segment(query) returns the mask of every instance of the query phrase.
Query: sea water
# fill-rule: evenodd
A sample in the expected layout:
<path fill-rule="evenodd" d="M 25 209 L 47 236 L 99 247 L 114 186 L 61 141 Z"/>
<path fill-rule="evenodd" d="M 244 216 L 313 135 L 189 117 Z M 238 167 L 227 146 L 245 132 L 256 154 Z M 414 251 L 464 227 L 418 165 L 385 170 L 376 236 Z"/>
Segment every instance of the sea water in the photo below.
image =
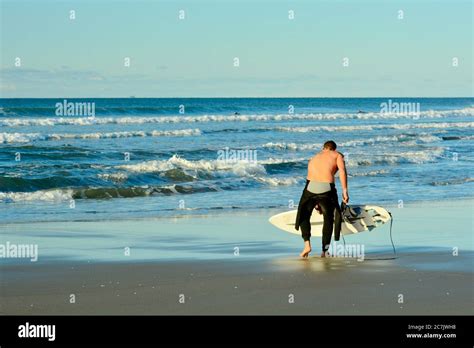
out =
<path fill-rule="evenodd" d="M 346 158 L 351 203 L 400 206 L 419 201 L 440 201 L 474 197 L 473 154 L 474 98 L 242 98 L 92 99 L 0 99 L 0 208 L 2 222 L 94 220 L 176 216 L 186 214 L 207 214 L 211 212 L 271 208 L 289 209 L 297 205 L 305 180 L 308 159 L 318 152 L 325 140 L 334 140 Z"/>

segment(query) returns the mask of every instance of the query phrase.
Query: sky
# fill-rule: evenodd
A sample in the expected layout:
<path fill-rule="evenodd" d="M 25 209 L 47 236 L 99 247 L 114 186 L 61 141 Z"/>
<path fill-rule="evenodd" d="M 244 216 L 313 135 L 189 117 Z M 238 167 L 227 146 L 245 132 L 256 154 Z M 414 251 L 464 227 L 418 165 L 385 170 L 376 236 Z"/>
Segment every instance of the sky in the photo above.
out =
<path fill-rule="evenodd" d="M 473 97 L 473 6 L 471 0 L 359 0 L 293 0 L 289 1 L 265 0 L 117 1 L 99 0 L 51 1 L 0 0 L 1 12 L 0 97 L 9 97 L 257 97 Z M 180 11 L 184 11 L 184 19 L 179 19 Z M 131 66 L 124 66 L 127 56 Z M 294 18 L 290 19 L 290 11 L 294 11 Z M 239 59 L 239 66 L 235 66 L 235 58 Z M 71 19 L 71 10 L 76 18 Z"/>

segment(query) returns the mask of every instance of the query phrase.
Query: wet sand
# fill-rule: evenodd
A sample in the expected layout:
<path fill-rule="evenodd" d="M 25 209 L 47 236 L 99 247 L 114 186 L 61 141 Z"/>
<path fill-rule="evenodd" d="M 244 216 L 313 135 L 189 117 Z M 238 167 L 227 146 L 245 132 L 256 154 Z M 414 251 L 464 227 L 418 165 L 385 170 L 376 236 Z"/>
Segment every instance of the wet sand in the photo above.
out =
<path fill-rule="evenodd" d="M 406 315 L 473 314 L 473 273 L 464 271 L 428 270 L 430 264 L 446 263 L 457 264 L 462 267 L 474 261 L 471 253 L 454 257 L 447 253 L 432 252 L 423 254 L 401 254 L 397 260 L 367 260 L 360 262 L 354 259 L 333 258 L 323 259 L 315 257 L 305 261 L 294 258 L 256 261 L 237 260 L 185 262 L 108 263 L 66 263 L 38 264 L 33 266 L 5 265 L 1 266 L 2 280 L 2 314 L 71 314 L 117 314 L 158 315 L 216 314 L 313 315 L 347 315 L 374 314 Z M 412 268 L 412 264 L 425 265 L 420 268 Z M 70 303 L 72 293 L 75 297 L 75 303 Z"/>
<path fill-rule="evenodd" d="M 384 315 L 425 314 L 472 315 L 474 298 L 474 260 L 472 224 L 473 200 L 462 201 L 430 202 L 407 205 L 402 209 L 391 207 L 394 218 L 393 239 L 397 248 L 397 257 L 393 256 L 388 225 L 356 235 L 346 236 L 345 242 L 365 247 L 364 261 L 349 257 L 322 259 L 316 256 L 301 261 L 298 256 L 302 248 L 302 239 L 276 229 L 266 221 L 274 212 L 268 211 L 171 219 L 161 219 L 0 224 L 0 243 L 37 243 L 39 252 L 37 263 L 26 259 L 0 259 L 0 312 L 7 315 L 22 314 L 142 314 L 146 315 L 159 314 L 309 314 L 380 314 Z M 319 255 L 320 238 L 313 238 L 314 255 Z M 128 256 L 123 250 L 130 247 Z"/>

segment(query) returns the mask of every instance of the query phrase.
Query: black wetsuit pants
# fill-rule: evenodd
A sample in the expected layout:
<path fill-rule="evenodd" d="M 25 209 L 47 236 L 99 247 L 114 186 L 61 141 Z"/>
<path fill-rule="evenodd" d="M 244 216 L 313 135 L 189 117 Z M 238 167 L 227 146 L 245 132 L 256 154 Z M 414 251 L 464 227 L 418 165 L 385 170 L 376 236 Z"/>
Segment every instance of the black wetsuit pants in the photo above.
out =
<path fill-rule="evenodd" d="M 331 191 L 319 194 L 311 193 L 305 188 L 303 195 L 306 199 L 302 200 L 300 208 L 300 227 L 304 241 L 310 240 L 311 234 L 311 228 L 310 219 L 316 205 L 319 204 L 323 215 L 324 220 L 322 232 L 322 248 L 325 253 L 328 250 L 331 240 L 335 218 L 335 213 L 338 226 L 335 227 L 340 229 L 340 205 L 339 207 L 337 192 L 334 184 L 332 182 L 331 187 Z"/>

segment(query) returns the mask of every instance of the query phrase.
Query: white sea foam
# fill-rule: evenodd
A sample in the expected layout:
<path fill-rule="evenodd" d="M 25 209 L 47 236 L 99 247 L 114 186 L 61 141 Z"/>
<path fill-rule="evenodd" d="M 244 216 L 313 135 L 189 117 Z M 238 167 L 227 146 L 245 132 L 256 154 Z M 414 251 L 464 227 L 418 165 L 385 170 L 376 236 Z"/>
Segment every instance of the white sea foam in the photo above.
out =
<path fill-rule="evenodd" d="M 397 142 L 406 141 L 419 141 L 425 143 L 433 142 L 442 140 L 441 138 L 427 133 L 420 133 L 415 137 L 404 135 L 405 134 L 390 136 L 378 136 L 373 138 L 352 140 L 338 143 L 338 147 L 351 147 L 367 145 L 373 145 L 377 143 Z M 323 143 L 300 144 L 292 142 L 293 143 L 277 142 L 269 142 L 260 146 L 260 147 L 270 149 L 280 150 L 303 151 L 320 149 L 323 145 Z"/>
<path fill-rule="evenodd" d="M 369 131 L 379 129 L 397 129 L 401 130 L 414 129 L 435 129 L 458 128 L 474 128 L 474 122 L 443 122 L 441 123 L 421 123 L 399 124 L 370 125 L 361 125 L 339 126 L 319 126 L 297 127 L 281 127 L 269 128 L 266 130 L 274 130 L 286 132 L 296 132 L 301 133 L 321 131 L 333 132 L 338 131 L 352 131 L 365 130 Z"/>
<path fill-rule="evenodd" d="M 0 192 L 0 202 L 6 202 L 29 201 L 53 201 L 51 202 L 60 201 L 67 201 L 72 199 L 73 190 L 69 189 L 63 189 L 65 190 L 57 189 L 53 189 L 51 190 L 42 190 L 31 192 Z"/>
<path fill-rule="evenodd" d="M 26 143 L 40 139 L 41 139 L 41 134 L 39 133 L 0 133 L 0 143 Z"/>
<path fill-rule="evenodd" d="M 353 177 L 370 176 L 376 176 L 382 174 L 387 174 L 391 171 L 383 169 L 381 170 L 375 170 L 364 172 L 352 173 L 348 173 L 349 177 Z"/>
<path fill-rule="evenodd" d="M 201 131 L 198 129 L 184 129 L 180 130 L 170 130 L 136 131 L 111 132 L 103 133 L 81 133 L 77 134 L 73 133 L 52 134 L 30 133 L 0 133 L 0 143 L 26 143 L 34 141 L 43 140 L 81 139 L 103 139 L 118 138 L 141 137 L 179 136 L 197 136 L 201 135 Z"/>
<path fill-rule="evenodd" d="M 463 178 L 455 179 L 447 181 L 442 181 L 432 182 L 431 185 L 434 186 L 443 186 L 456 185 L 460 185 L 466 183 L 474 182 L 474 178 L 470 177 L 466 177 L 468 178 Z"/>
<path fill-rule="evenodd" d="M 438 147 L 431 150 L 425 151 L 414 151 L 404 152 L 400 154 L 401 158 L 411 163 L 422 164 L 428 162 L 432 162 L 437 160 L 442 157 L 446 150 L 440 147 Z M 390 154 L 386 157 L 390 158 Z"/>
<path fill-rule="evenodd" d="M 254 179 L 259 182 L 272 186 L 286 186 L 293 185 L 297 184 L 300 179 L 301 181 L 301 178 L 289 177 L 272 177 L 268 176 L 270 177 L 255 177 Z"/>
<path fill-rule="evenodd" d="M 321 148 L 322 144 L 323 143 L 301 144 L 294 143 L 276 142 L 269 142 L 267 143 L 262 145 L 259 147 L 270 149 L 283 150 L 300 151 L 311 150 Z"/>
<path fill-rule="evenodd" d="M 88 188 L 83 189 L 59 189 L 41 190 L 30 192 L 0 192 L 0 202 L 5 203 L 41 201 L 55 203 L 67 202 L 77 198 L 88 199 L 86 198 L 94 199 L 92 194 L 91 198 L 87 193 Z M 249 172 L 241 173 L 247 180 L 253 180 L 271 186 L 286 186 L 295 184 L 302 178 L 288 177 L 275 177 L 267 176 L 265 172 L 262 177 L 260 172 L 248 176 Z M 170 184 L 172 185 L 162 186 L 157 189 L 152 187 L 146 186 L 124 189 L 130 191 L 139 190 L 137 196 L 149 195 L 153 195 L 159 192 L 169 191 L 168 193 L 180 194 L 176 184 Z M 117 198 L 134 197 L 134 195 L 121 194 L 120 189 L 105 188 L 101 198 Z M 102 177 L 117 178 L 116 173 L 110 174 L 103 174 Z M 215 191 L 221 191 L 220 187 L 213 185 L 208 186 Z M 191 186 L 188 192 L 192 192 Z M 120 174 L 118 177 L 123 178 Z"/>
<path fill-rule="evenodd" d="M 105 180 L 108 180 L 119 183 L 124 181 L 128 178 L 127 174 L 123 173 L 106 173 L 102 174 L 98 174 L 98 177 Z"/>
<path fill-rule="evenodd" d="M 213 174 L 229 173 L 242 177 L 260 175 L 266 174 L 265 165 L 272 165 L 288 163 L 305 163 L 310 159 L 305 157 L 291 158 L 269 158 L 255 162 L 245 161 L 230 162 L 215 160 L 204 160 L 190 161 L 175 155 L 167 160 L 155 160 L 140 162 L 135 164 L 119 165 L 114 168 L 139 173 L 163 172 L 177 168 L 186 171 L 201 171 Z M 390 154 L 360 154 L 352 153 L 346 159 L 347 166 L 367 166 L 378 163 L 393 164 L 405 162 L 412 163 L 423 163 L 435 160 L 443 156 L 445 150 L 441 147 L 435 147 L 429 149 L 417 151 L 409 151 Z"/>
<path fill-rule="evenodd" d="M 261 164 L 268 165 L 276 164 L 291 163 L 297 163 L 302 161 L 306 161 L 310 158 L 304 157 L 300 157 L 296 158 L 268 158 L 263 160 L 259 160 L 260 165 Z"/>
<path fill-rule="evenodd" d="M 177 168 L 184 170 L 203 171 L 211 173 L 222 171 L 228 171 L 240 176 L 245 176 L 259 174 L 265 174 L 266 172 L 262 164 L 251 161 L 240 161 L 232 162 L 216 160 L 206 160 L 190 161 L 175 155 L 167 160 L 154 160 L 142 162 L 135 164 L 130 164 L 117 166 L 118 169 L 127 170 L 127 171 L 144 173 L 149 172 L 162 172 Z"/>
<path fill-rule="evenodd" d="M 409 151 L 390 154 L 352 154 L 346 157 L 346 163 L 348 167 L 361 166 L 369 166 L 375 164 L 389 164 L 408 163 L 421 164 L 438 160 L 445 154 L 445 149 L 441 147 L 435 147 L 430 149 L 417 151 Z"/>
<path fill-rule="evenodd" d="M 241 177 L 250 177 L 254 178 L 261 177 L 269 178 L 266 171 L 265 166 L 266 165 L 307 161 L 307 158 L 270 158 L 256 162 L 252 161 L 242 161 L 230 162 L 218 160 L 201 160 L 193 161 L 187 160 L 176 155 L 166 160 L 155 160 L 142 162 L 134 164 L 121 165 L 114 168 L 137 173 L 165 172 L 174 169 L 180 169 L 190 175 L 197 171 L 204 172 L 218 176 L 226 176 L 231 175 Z M 263 178 L 261 182 L 266 181 Z M 267 183 L 271 184 L 272 180 Z"/>
<path fill-rule="evenodd" d="M 394 113 L 368 112 L 370 113 L 323 113 L 279 114 L 275 115 L 267 114 L 237 115 L 210 115 L 188 116 L 164 116 L 142 117 L 74 117 L 32 118 L 7 118 L 0 121 L 1 126 L 17 127 L 20 126 L 42 126 L 71 125 L 84 126 L 110 124 L 135 124 L 158 123 L 198 123 L 221 122 L 240 122 L 263 121 L 321 120 L 354 119 L 370 120 L 371 119 L 412 119 L 414 115 L 409 115 Z M 462 109 L 454 110 L 429 110 L 420 112 L 419 118 L 440 118 L 452 116 L 474 116 L 474 106 Z"/>

